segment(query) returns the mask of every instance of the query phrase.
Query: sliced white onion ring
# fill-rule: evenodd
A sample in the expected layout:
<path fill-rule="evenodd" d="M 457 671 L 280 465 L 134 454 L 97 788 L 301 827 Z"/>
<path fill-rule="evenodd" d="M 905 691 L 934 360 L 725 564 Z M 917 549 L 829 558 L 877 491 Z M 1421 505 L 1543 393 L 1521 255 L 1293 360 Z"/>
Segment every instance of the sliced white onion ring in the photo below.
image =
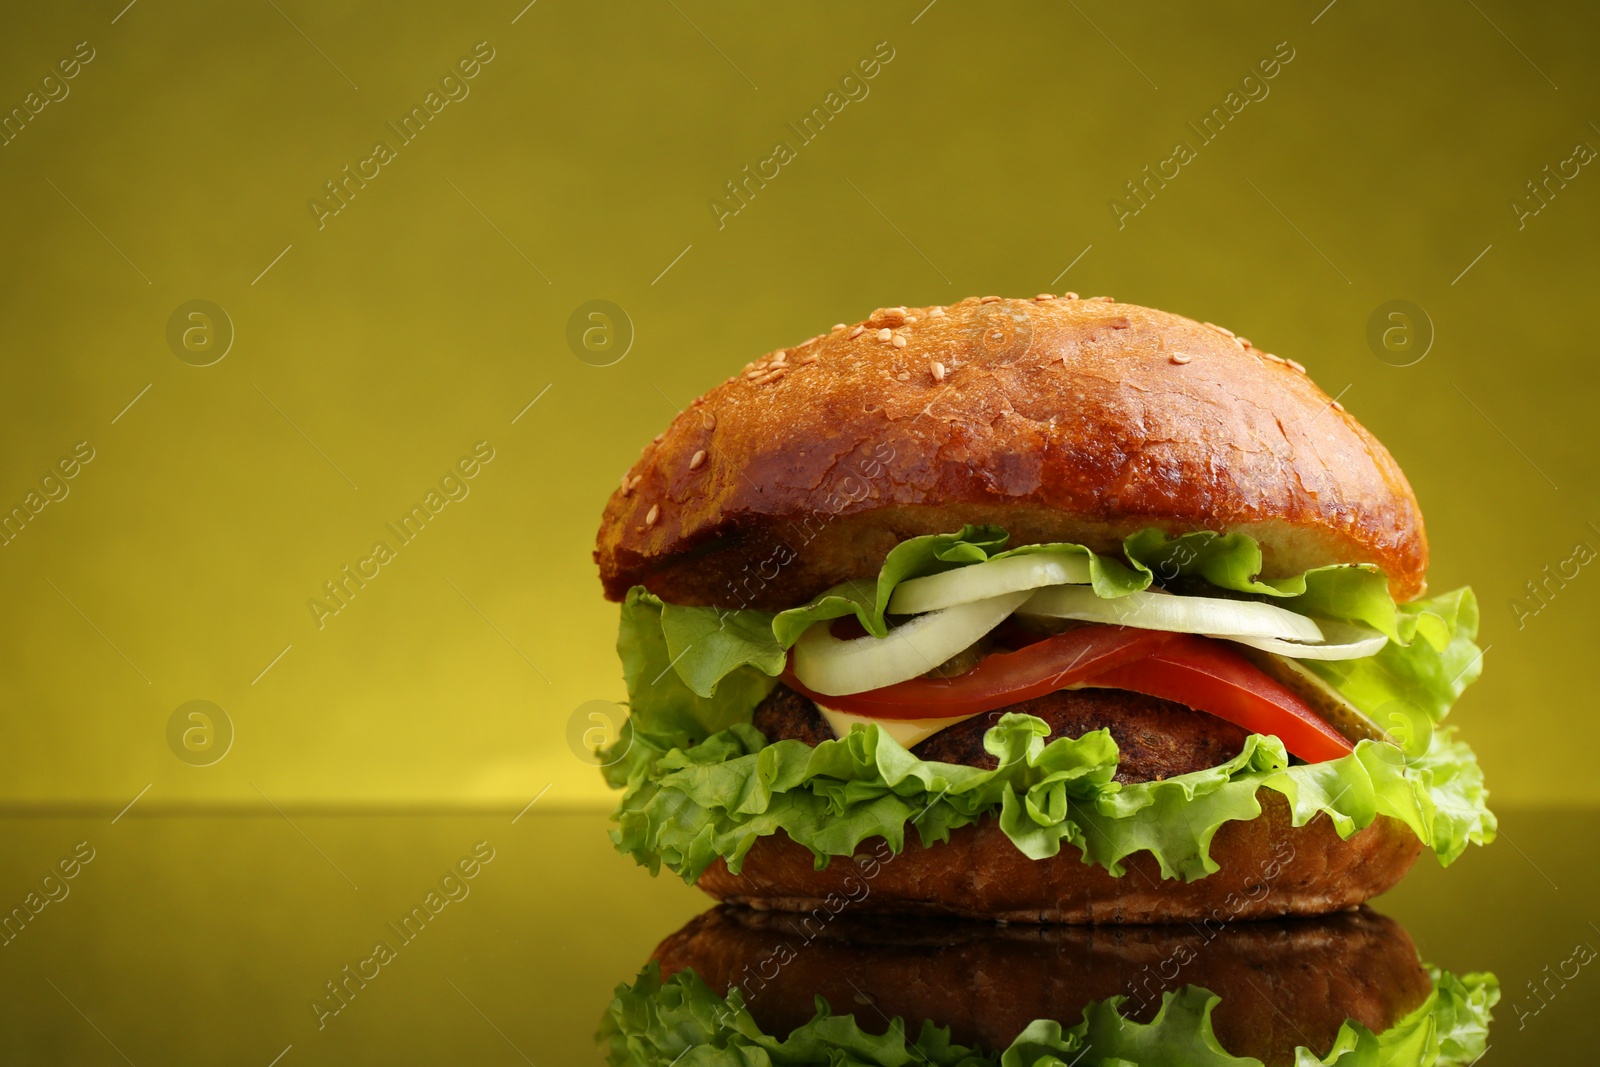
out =
<path fill-rule="evenodd" d="M 1271 637 L 1288 641 L 1321 642 L 1324 635 L 1316 623 L 1309 618 L 1267 603 L 1180 595 L 1144 591 L 1113 598 L 1101 598 L 1087 587 L 1057 586 L 1035 592 L 1018 611 L 1022 613 L 1141 628 L 1233 638 L 1240 636 Z"/>
<path fill-rule="evenodd" d="M 1335 660 L 1357 659 L 1374 655 L 1386 645 L 1388 639 L 1381 632 L 1362 626 L 1325 621 L 1320 624 L 1326 643 L 1320 644 L 1308 644 L 1255 635 L 1232 635 L 1210 634 L 1281 656 L 1294 659 Z"/>
<path fill-rule="evenodd" d="M 919 616 L 894 629 L 884 638 L 869 636 L 844 641 L 832 636 L 830 619 L 810 627 L 794 646 L 793 670 L 801 683 L 813 692 L 829 696 L 849 695 L 891 685 L 922 675 L 974 644 L 1013 612 L 1029 595 L 1027 590 L 951 607 Z"/>
<path fill-rule="evenodd" d="M 1091 581 L 1090 563 L 1084 555 L 1060 552 L 1042 552 L 1009 557 L 961 567 L 940 573 L 906 581 L 897 586 L 888 605 L 888 611 L 897 614 L 918 614 L 1014 592 L 1064 584 L 1085 584 Z"/>

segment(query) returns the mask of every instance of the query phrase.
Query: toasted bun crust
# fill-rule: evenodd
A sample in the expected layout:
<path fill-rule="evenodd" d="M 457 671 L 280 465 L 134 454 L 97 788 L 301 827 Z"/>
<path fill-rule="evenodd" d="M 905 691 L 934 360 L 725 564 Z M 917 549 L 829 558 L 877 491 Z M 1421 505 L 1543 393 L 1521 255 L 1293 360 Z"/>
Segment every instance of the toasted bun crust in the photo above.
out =
<path fill-rule="evenodd" d="M 811 853 L 781 833 L 759 839 L 735 876 L 720 859 L 702 874 L 696 885 L 719 901 L 778 911 L 809 912 L 835 899 L 865 898 L 851 905 L 856 911 L 955 916 L 1035 923 L 1161 923 L 1321 915 L 1358 905 L 1398 884 L 1420 853 L 1422 844 L 1401 822 L 1385 816 L 1343 841 L 1323 814 L 1302 827 L 1292 827 L 1288 802 L 1272 789 L 1256 793 L 1263 813 L 1253 820 L 1224 822 L 1210 844 L 1210 854 L 1221 870 L 1193 882 L 1162 878 L 1154 858 L 1142 851 L 1123 861 L 1128 871 L 1119 879 L 1097 865 L 1085 864 L 1076 849 L 1067 846 L 1055 857 L 1036 861 L 1022 854 L 992 819 L 951 831 L 950 841 L 923 848 L 909 832 L 904 852 L 892 858 L 866 841 L 852 861 L 836 857 L 824 870 L 815 870 Z"/>
<path fill-rule="evenodd" d="M 867 321 L 767 355 L 698 399 L 646 448 L 606 506 L 595 553 L 606 595 L 617 601 L 636 583 L 675 603 L 777 609 L 789 607 L 842 580 L 875 576 L 886 552 L 905 537 L 958 529 L 964 521 L 1006 526 L 1014 544 L 1069 540 L 1107 553 L 1138 528 L 1239 530 L 1262 542 L 1268 578 L 1330 563 L 1371 562 L 1385 570 L 1397 600 L 1420 593 L 1429 555 L 1419 506 L 1400 468 L 1381 444 L 1292 363 L 1259 351 L 1224 329 L 1132 304 L 1041 296 L 1033 300 L 967 299 L 946 308 L 879 309 Z"/>
<path fill-rule="evenodd" d="M 874 1033 L 890 1018 L 904 1018 L 908 1034 L 917 1034 L 924 1019 L 949 1028 L 956 1043 L 1003 1049 L 1034 1019 L 1053 1019 L 1068 1027 L 1077 1024 L 1087 1003 L 1118 995 L 1128 996 L 1120 1011 L 1145 1023 L 1158 1011 L 1163 991 L 1198 985 L 1222 998 L 1212 1017 L 1216 1035 L 1228 1052 L 1273 1064 L 1292 1063 L 1297 1044 L 1325 1056 L 1346 1018 L 1381 1034 L 1423 1002 L 1432 988 L 1408 934 L 1394 921 L 1365 909 L 1311 921 L 1135 927 L 1013 927 L 857 915 L 847 906 L 838 913 L 800 919 L 722 907 L 697 917 L 654 952 L 666 975 L 690 967 L 720 995 L 738 985 L 762 1032 L 782 1038 L 815 1015 L 814 996 L 826 998 L 836 1014 L 853 1014 Z"/>

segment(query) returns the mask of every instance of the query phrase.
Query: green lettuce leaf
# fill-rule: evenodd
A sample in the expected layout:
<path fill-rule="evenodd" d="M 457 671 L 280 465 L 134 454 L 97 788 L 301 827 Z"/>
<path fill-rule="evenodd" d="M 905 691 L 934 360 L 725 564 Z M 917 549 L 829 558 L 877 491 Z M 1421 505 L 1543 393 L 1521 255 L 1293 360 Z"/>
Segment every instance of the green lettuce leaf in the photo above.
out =
<path fill-rule="evenodd" d="M 1123 547 L 1127 557 L 1147 568 L 1163 583 L 1182 578 L 1202 578 L 1219 589 L 1278 597 L 1291 596 L 1305 592 L 1304 579 L 1260 580 L 1264 559 L 1257 541 L 1241 533 L 1219 534 L 1207 530 L 1171 537 L 1157 528 L 1147 528 L 1125 539 Z"/>
<path fill-rule="evenodd" d="M 736 872 L 755 841 L 780 830 L 812 852 L 820 869 L 835 856 L 850 856 L 865 839 L 883 837 L 896 855 L 904 849 L 907 826 L 915 827 L 924 846 L 947 840 L 951 830 L 997 813 L 999 828 L 1033 860 L 1056 855 L 1065 843 L 1077 849 L 1083 859 L 1121 876 L 1126 857 L 1145 850 L 1157 860 L 1163 877 L 1195 880 L 1219 869 L 1208 849 L 1222 823 L 1259 816 L 1258 789 L 1273 789 L 1288 800 L 1296 826 L 1324 813 L 1346 839 L 1384 814 L 1399 819 L 1447 865 L 1470 844 L 1491 841 L 1496 829 L 1474 754 L 1447 730 L 1436 731 L 1423 755 L 1410 761 L 1396 745 L 1366 740 L 1345 757 L 1323 763 L 1291 765 L 1279 739 L 1252 734 L 1238 756 L 1216 767 L 1157 781 L 1125 785 L 1113 781 L 1119 753 L 1107 730 L 1049 741 L 1047 724 L 1033 716 L 1010 712 L 985 734 L 985 746 L 1000 762 L 994 770 L 919 760 L 875 724 L 856 726 L 846 737 L 810 746 L 795 740 L 770 741 L 750 724 L 735 724 L 697 745 L 661 754 L 649 773 L 632 777 L 615 813 L 614 845 L 654 872 L 664 865 L 691 884 L 719 856 Z"/>
<path fill-rule="evenodd" d="M 1500 990 L 1495 974 L 1476 971 L 1459 977 L 1430 965 L 1428 969 L 1436 989 L 1436 1005 L 1432 1013 L 1440 1049 L 1440 1063 L 1475 1063 L 1486 1051 L 1491 1010 L 1500 1000 Z"/>
<path fill-rule="evenodd" d="M 1259 1067 L 1259 1060 L 1231 1056 L 1216 1038 L 1211 1019 L 1220 998 L 1194 985 L 1163 994 L 1161 1007 L 1149 1024 L 1130 1020 L 1118 1011 L 1127 998 L 1114 997 L 1087 1005 L 1078 1024 L 1065 1029 L 1059 1020 L 1035 1020 L 1003 1050 L 969 1048 L 953 1043 L 949 1030 L 923 1020 L 913 1040 L 904 1019 L 895 1018 L 878 1034 L 881 1020 L 864 1029 L 853 1015 L 835 1015 L 827 1001 L 818 996 L 815 1016 L 786 1035 L 765 1034 L 748 1011 L 738 987 L 720 997 L 690 969 L 663 980 L 658 963 L 649 962 L 632 984 L 619 984 L 596 1035 L 613 1067 L 801 1067 L 911 1067 L 1213 1067 Z M 1320 1058 L 1303 1046 L 1295 1051 L 1298 1067 L 1404 1067 L 1469 1064 L 1485 1050 L 1492 1008 L 1500 996 L 1494 975 L 1470 974 L 1460 977 L 1430 967 L 1435 987 L 1423 1004 L 1380 1035 L 1350 1019 L 1342 1027 L 1329 1054 Z"/>
<path fill-rule="evenodd" d="M 638 586 L 629 592 L 622 606 L 617 647 L 629 696 L 630 715 L 613 747 L 602 755 L 603 772 L 612 788 L 619 788 L 647 772 L 659 756 L 671 750 L 689 748 L 736 723 L 749 721 L 750 713 L 775 684 L 768 676 L 747 666 L 734 665 L 716 679 L 706 694 L 695 691 L 675 667 L 663 621 L 667 609 L 661 600 Z M 725 646 L 716 653 L 725 665 L 739 655 Z"/>
<path fill-rule="evenodd" d="M 1333 565 L 1315 568 L 1295 577 L 1268 580 L 1260 578 L 1264 560 L 1258 542 L 1244 534 L 1199 531 L 1169 539 L 1162 531 L 1151 528 L 1136 533 L 1124 541 L 1124 554 L 1148 567 L 1165 583 L 1181 578 L 1200 578 L 1220 590 L 1278 598 L 1282 607 L 1310 616 L 1362 623 L 1382 632 L 1393 640 L 1408 644 L 1413 637 L 1408 625 L 1397 619 L 1396 605 L 1388 591 L 1387 580 L 1379 568 L 1369 565 Z"/>
<path fill-rule="evenodd" d="M 1328 1053 L 1320 1058 L 1303 1046 L 1296 1050 L 1296 1067 L 1397 1067 L 1404 1065 L 1471 1065 L 1486 1052 L 1491 1010 L 1501 997 L 1497 978 L 1490 973 L 1470 973 L 1460 977 L 1429 965 L 1428 970 L 1434 988 L 1424 1003 L 1379 1035 L 1353 1019 L 1344 1022 Z"/>
<path fill-rule="evenodd" d="M 1418 638 L 1405 645 L 1391 640 L 1376 656 L 1344 661 L 1300 661 L 1303 665 L 1328 682 L 1381 725 L 1388 725 L 1393 716 L 1436 724 L 1446 715 L 1458 697 L 1481 673 L 1482 654 L 1475 644 L 1479 618 L 1478 604 L 1471 590 L 1464 588 L 1440 596 L 1399 605 L 1397 617 Z"/>
<path fill-rule="evenodd" d="M 1275 598 L 1280 606 L 1308 616 L 1365 624 L 1385 634 L 1393 642 L 1407 647 L 1420 633 L 1437 649 L 1448 643 L 1455 626 L 1454 608 L 1446 602 L 1462 591 L 1429 601 L 1396 605 L 1389 592 L 1386 578 L 1378 567 L 1366 564 L 1340 564 L 1311 569 L 1298 576 L 1268 580 L 1259 577 L 1264 562 L 1259 544 L 1245 534 L 1198 531 L 1169 539 L 1160 529 L 1145 529 L 1125 540 L 1123 549 L 1128 558 L 1149 568 L 1161 582 L 1199 578 L 1218 589 Z"/>
<path fill-rule="evenodd" d="M 785 665 L 787 645 L 780 645 L 774 636 L 771 613 L 749 610 L 728 611 L 711 607 L 686 607 L 656 601 L 661 606 L 660 625 L 675 672 L 697 696 L 713 697 L 721 680 L 746 666 L 755 668 L 770 676 L 780 675 Z"/>
<path fill-rule="evenodd" d="M 915 537 L 902 542 L 887 554 L 876 583 L 847 582 L 829 589 L 805 605 L 779 613 L 773 622 L 772 629 L 779 644 L 788 649 L 813 623 L 854 614 L 869 633 L 879 637 L 886 636 L 888 629 L 884 613 L 894 588 L 908 578 L 937 573 L 967 564 L 985 561 L 1004 544 L 1008 535 L 999 527 L 966 525 L 959 533 Z"/>

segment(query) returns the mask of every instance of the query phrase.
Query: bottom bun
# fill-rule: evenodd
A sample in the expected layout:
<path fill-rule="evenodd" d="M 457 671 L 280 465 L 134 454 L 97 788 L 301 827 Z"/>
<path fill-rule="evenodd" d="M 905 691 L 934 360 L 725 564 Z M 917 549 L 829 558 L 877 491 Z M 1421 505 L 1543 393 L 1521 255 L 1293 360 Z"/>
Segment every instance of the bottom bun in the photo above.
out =
<path fill-rule="evenodd" d="M 1267 918 L 1324 914 L 1356 906 L 1396 885 L 1423 849 L 1420 840 L 1398 820 L 1385 816 L 1343 841 L 1325 814 L 1300 827 L 1292 826 L 1288 801 L 1276 791 L 1263 789 L 1256 794 L 1263 813 L 1253 820 L 1225 822 L 1211 841 L 1210 854 L 1221 870 L 1193 882 L 1162 878 L 1155 859 L 1143 851 L 1127 858 L 1121 878 L 1084 860 L 1070 845 L 1053 857 L 1035 861 L 1022 854 L 991 819 L 951 831 L 949 841 L 923 848 L 910 830 L 903 853 L 892 857 L 881 839 L 862 843 L 851 863 L 838 856 L 823 870 L 815 870 L 812 853 L 780 832 L 756 841 L 736 875 L 719 859 L 698 878 L 698 886 L 719 901 L 778 911 L 836 913 L 847 907 L 857 912 L 944 915 L 1039 923 L 1144 923 Z"/>

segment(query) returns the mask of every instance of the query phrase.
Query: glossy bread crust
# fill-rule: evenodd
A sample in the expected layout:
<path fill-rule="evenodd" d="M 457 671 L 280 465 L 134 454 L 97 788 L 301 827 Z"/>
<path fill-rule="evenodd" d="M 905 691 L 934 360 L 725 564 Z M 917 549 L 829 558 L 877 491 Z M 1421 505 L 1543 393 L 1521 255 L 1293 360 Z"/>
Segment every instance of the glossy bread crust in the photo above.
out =
<path fill-rule="evenodd" d="M 1034 861 L 1019 851 L 992 818 L 952 831 L 948 841 L 924 848 L 909 831 L 904 852 L 889 859 L 880 839 L 865 842 L 853 858 L 835 857 L 825 869 L 816 871 L 811 853 L 780 832 L 756 841 L 736 876 L 720 858 L 702 874 L 696 885 L 719 901 L 778 911 L 809 912 L 835 899 L 856 899 L 863 883 L 871 889 L 854 908 L 862 912 L 957 916 L 1034 923 L 1139 923 L 1268 918 L 1324 914 L 1359 905 L 1399 883 L 1420 853 L 1423 844 L 1403 824 L 1387 815 L 1343 841 L 1325 814 L 1300 827 L 1292 827 L 1288 802 L 1276 791 L 1261 789 L 1257 795 L 1263 813 L 1253 820 L 1224 822 L 1209 846 L 1219 871 L 1190 883 L 1163 878 L 1153 858 L 1145 851 L 1127 858 L 1122 878 L 1084 861 L 1070 845 L 1053 857 Z"/>
<path fill-rule="evenodd" d="M 1420 510 L 1404 475 L 1384 447 L 1295 364 L 1263 352 L 1219 327 L 1107 298 L 985 298 L 942 307 L 878 309 L 868 320 L 767 355 L 693 402 L 643 453 L 606 505 L 595 553 L 606 595 L 617 601 L 636 583 L 676 603 L 781 609 L 846 579 L 874 577 L 887 551 L 906 537 L 957 529 L 964 521 L 1001 524 L 1016 544 L 1061 540 L 1114 552 L 1121 538 L 1141 528 L 1239 530 L 1261 541 L 1269 578 L 1329 563 L 1362 562 L 1380 565 L 1399 600 L 1420 594 L 1429 554 Z"/>

